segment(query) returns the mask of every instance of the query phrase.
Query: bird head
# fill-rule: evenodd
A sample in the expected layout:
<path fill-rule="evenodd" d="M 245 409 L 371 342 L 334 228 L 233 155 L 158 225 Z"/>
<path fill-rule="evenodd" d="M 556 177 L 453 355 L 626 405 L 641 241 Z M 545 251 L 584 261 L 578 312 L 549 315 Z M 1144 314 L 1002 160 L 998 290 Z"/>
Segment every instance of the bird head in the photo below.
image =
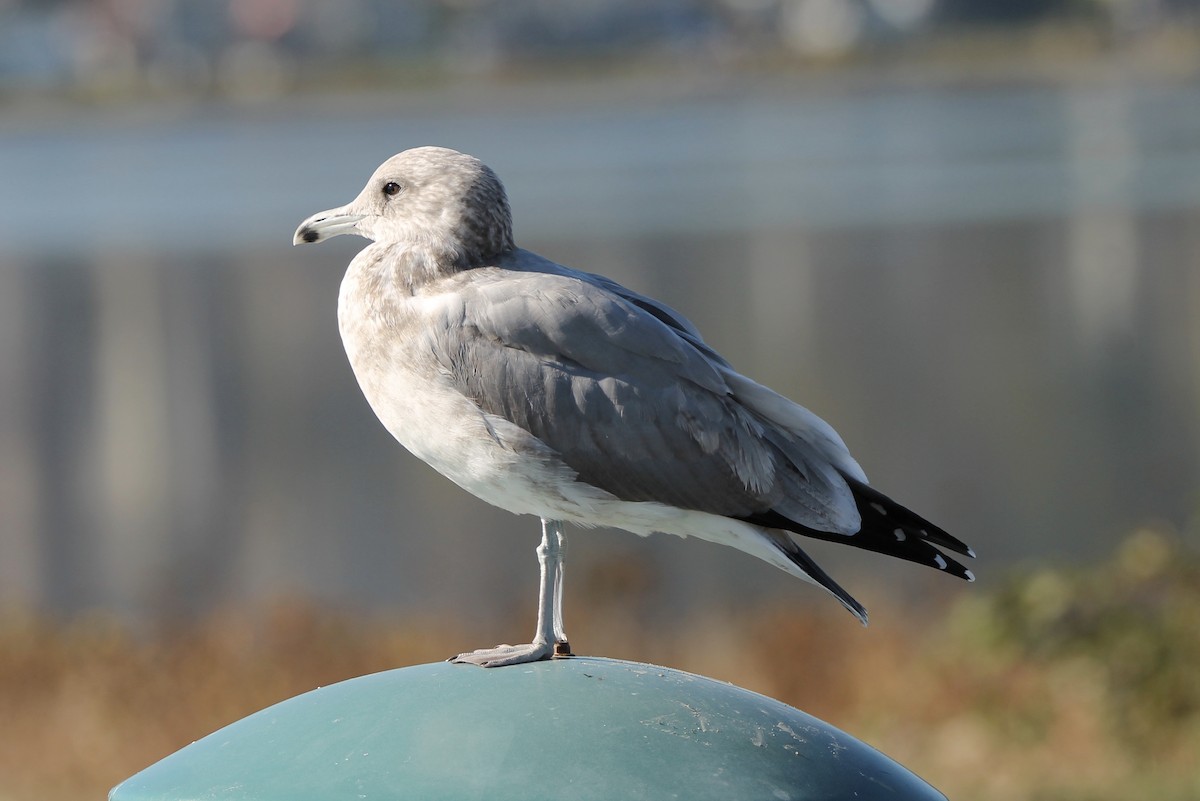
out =
<path fill-rule="evenodd" d="M 429 251 L 467 268 L 513 248 L 511 214 L 505 190 L 495 173 L 478 159 L 446 148 L 421 146 L 391 157 L 375 171 L 360 194 L 348 204 L 312 215 L 301 223 L 294 235 L 293 244 L 317 243 L 342 234 L 355 234 L 379 243 Z"/>

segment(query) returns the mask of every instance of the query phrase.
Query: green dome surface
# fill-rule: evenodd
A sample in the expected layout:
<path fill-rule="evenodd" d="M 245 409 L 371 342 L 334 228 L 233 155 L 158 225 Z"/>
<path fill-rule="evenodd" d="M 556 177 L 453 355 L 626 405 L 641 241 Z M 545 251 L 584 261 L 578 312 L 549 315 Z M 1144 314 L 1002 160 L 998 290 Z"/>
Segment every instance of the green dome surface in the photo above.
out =
<path fill-rule="evenodd" d="M 832 726 L 781 702 L 720 682 L 668 668 L 601 658 L 577 657 L 492 669 L 446 663 L 421 665 L 364 676 L 302 694 L 244 718 L 176 752 L 115 787 L 110 801 L 343 801 L 469 799 L 605 799 L 700 799 L 799 801 L 803 799 L 945 799 L 939 792 L 886 756 Z"/>

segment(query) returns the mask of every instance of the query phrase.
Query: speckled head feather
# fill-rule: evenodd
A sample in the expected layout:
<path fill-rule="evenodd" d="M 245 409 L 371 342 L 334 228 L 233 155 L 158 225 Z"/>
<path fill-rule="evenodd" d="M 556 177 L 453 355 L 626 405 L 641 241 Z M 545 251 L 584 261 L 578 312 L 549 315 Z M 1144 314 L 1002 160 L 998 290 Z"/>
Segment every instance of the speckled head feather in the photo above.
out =
<path fill-rule="evenodd" d="M 445 269 L 464 269 L 485 264 L 514 248 L 511 213 L 505 189 L 496 174 L 477 158 L 442 147 L 416 147 L 391 157 L 375 171 L 358 197 L 345 206 L 313 215 L 302 224 L 294 236 L 295 243 L 313 243 L 344 233 L 355 233 L 383 245 L 396 245 L 413 252 L 419 261 Z"/>

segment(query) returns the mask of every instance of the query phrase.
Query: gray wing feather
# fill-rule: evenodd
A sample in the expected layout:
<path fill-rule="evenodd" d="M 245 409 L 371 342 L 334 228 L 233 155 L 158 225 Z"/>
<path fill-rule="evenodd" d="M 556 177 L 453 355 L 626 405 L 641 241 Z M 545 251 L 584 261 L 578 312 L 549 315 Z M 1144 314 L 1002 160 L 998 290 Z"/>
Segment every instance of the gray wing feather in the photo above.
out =
<path fill-rule="evenodd" d="M 484 267 L 457 276 L 450 301 L 438 307 L 447 318 L 425 330 L 443 370 L 485 413 L 500 416 L 523 428 L 557 452 L 581 480 L 626 501 L 652 501 L 739 518 L 772 509 L 814 529 L 852 533 L 860 522 L 848 487 L 826 455 L 797 434 L 742 403 L 730 385 L 731 368 L 704 345 L 688 321 L 658 304 L 652 309 L 588 275 L 563 269 L 521 273 Z"/>
<path fill-rule="evenodd" d="M 708 357 L 709 361 L 724 368 L 733 369 L 720 355 L 707 346 L 697 328 L 684 316 L 666 304 L 636 292 L 605 276 L 571 269 L 528 251 L 517 249 L 501 265 L 506 269 L 518 272 L 530 272 L 572 277 L 605 290 L 633 304 L 673 329 L 681 338 Z"/>

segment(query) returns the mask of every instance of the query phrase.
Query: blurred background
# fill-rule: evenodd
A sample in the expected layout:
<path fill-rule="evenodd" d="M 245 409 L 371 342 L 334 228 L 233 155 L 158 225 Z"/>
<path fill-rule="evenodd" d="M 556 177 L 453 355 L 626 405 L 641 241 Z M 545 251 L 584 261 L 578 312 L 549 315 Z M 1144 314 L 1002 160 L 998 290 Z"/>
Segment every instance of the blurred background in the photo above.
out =
<path fill-rule="evenodd" d="M 335 319 L 338 282 L 361 239 L 293 250 L 290 235 L 304 216 L 349 201 L 380 161 L 405 148 L 433 143 L 469 152 L 493 166 L 509 188 L 519 243 L 567 265 L 611 276 L 686 313 L 738 369 L 810 407 L 840 431 L 876 486 L 976 547 L 978 584 L 968 587 L 908 564 L 814 543 L 810 552 L 873 612 L 865 632 L 826 596 L 747 556 L 699 542 L 602 531 L 569 534 L 566 618 L 577 651 L 662 663 L 734 681 L 817 713 L 903 761 L 948 793 L 977 798 L 1124 798 L 1152 787 L 1160 799 L 1200 796 L 1200 566 L 1200 1 L 1182 0 L 0 0 L 0 720 L 0 801 L 92 795 L 211 729 L 314 685 L 528 636 L 533 624 L 538 526 L 473 500 L 395 445 L 364 403 L 342 352 Z"/>

